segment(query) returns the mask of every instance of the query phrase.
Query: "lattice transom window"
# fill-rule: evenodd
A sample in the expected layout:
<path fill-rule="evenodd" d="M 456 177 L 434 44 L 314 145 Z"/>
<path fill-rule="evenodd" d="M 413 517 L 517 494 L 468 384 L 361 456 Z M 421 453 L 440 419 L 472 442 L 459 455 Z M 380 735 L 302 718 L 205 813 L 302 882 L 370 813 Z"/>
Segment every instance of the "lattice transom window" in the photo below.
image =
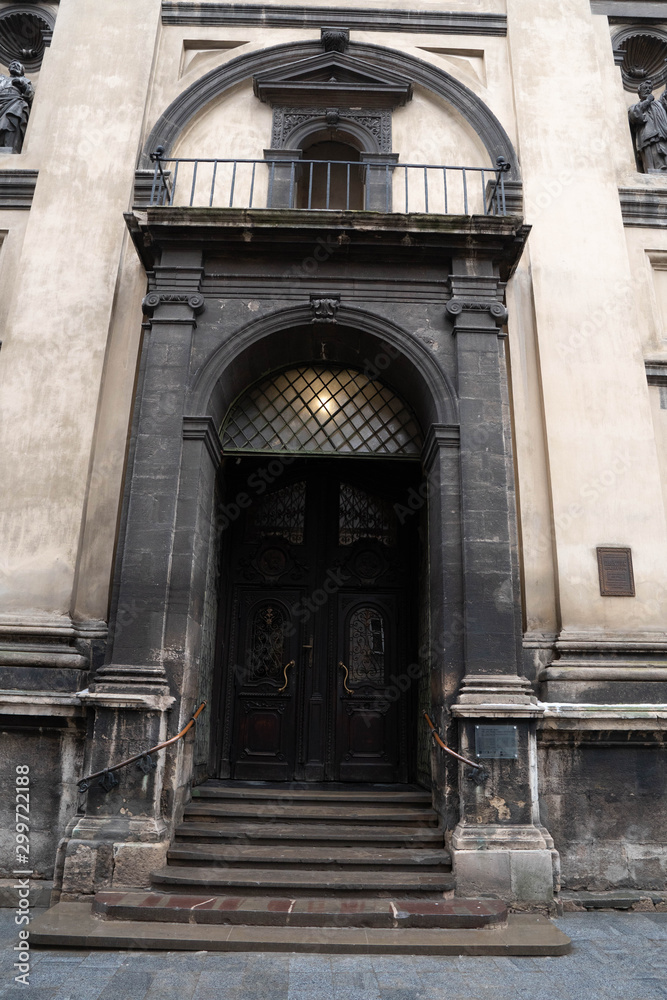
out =
<path fill-rule="evenodd" d="M 222 432 L 223 452 L 272 452 L 375 455 L 414 458 L 420 455 L 422 441 L 420 429 L 411 410 L 388 386 L 353 369 L 318 366 L 302 366 L 270 376 L 249 389 L 233 406 L 225 418 Z"/>

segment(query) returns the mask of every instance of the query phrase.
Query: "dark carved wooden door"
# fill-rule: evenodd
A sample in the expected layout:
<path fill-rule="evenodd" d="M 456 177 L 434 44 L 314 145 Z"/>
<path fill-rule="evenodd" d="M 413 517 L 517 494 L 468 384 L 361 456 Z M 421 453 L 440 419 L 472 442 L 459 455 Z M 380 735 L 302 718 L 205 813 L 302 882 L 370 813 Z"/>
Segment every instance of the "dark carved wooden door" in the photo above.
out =
<path fill-rule="evenodd" d="M 310 459 L 261 465 L 255 460 L 244 460 L 238 465 L 225 510 L 237 515 L 227 531 L 228 601 L 224 647 L 226 674 L 223 696 L 224 732 L 221 775 L 247 780 L 396 782 L 409 780 L 410 675 L 415 597 L 415 518 L 396 516 L 416 473 L 412 464 Z"/>

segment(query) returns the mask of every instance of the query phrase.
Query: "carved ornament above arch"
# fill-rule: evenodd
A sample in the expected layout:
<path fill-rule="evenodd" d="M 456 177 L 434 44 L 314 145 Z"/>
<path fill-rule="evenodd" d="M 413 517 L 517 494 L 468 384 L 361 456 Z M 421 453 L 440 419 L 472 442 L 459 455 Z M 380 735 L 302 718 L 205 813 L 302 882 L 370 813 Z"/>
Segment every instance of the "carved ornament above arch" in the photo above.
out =
<path fill-rule="evenodd" d="M 351 137 L 360 150 L 371 152 L 391 152 L 392 146 L 391 111 L 387 109 L 378 109 L 324 108 L 312 106 L 313 107 L 274 107 L 271 145 L 272 149 L 301 148 L 314 133 L 330 131 L 337 134 L 346 133 Z"/>

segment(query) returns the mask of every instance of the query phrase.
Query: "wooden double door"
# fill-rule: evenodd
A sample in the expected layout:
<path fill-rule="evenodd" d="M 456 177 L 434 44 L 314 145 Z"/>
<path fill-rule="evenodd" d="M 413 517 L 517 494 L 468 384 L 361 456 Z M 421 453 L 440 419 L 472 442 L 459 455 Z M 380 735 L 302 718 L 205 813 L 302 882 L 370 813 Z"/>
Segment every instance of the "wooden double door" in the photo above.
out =
<path fill-rule="evenodd" d="M 413 722 L 414 613 L 416 602 L 416 520 L 404 502 L 419 471 L 413 463 L 319 459 L 264 461 L 244 459 L 237 464 L 228 492 L 227 517 L 236 516 L 228 529 L 223 582 L 228 592 L 224 645 L 222 775 L 244 780 L 398 782 L 409 781 Z"/>

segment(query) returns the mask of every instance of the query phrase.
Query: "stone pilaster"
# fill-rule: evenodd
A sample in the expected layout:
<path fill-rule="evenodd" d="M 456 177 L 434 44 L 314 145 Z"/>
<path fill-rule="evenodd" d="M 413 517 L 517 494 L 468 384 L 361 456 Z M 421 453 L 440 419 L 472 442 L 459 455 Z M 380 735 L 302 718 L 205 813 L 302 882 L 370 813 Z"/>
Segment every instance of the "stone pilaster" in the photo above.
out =
<path fill-rule="evenodd" d="M 92 688 L 96 693 L 126 691 L 158 695 L 169 690 L 164 665 L 164 635 L 183 436 L 183 418 L 192 345 L 197 315 L 204 309 L 204 299 L 199 290 L 202 276 L 201 252 L 164 254 L 154 273 L 151 290 L 144 300 L 144 311 L 149 320 L 140 374 L 139 409 L 134 421 L 132 451 L 128 465 L 124 515 L 119 546 L 110 625 L 109 653 L 106 664 L 97 674 Z"/>
<path fill-rule="evenodd" d="M 521 676 L 521 616 L 514 478 L 505 363 L 501 340 L 508 313 L 502 301 L 503 288 L 489 265 L 455 261 L 450 281 L 452 297 L 446 305 L 457 344 L 457 367 L 461 432 L 460 471 L 461 475 L 465 676 L 452 712 L 459 720 L 461 753 L 475 759 L 477 727 L 503 726 L 516 741 L 516 757 L 485 760 L 483 775 L 462 764 L 459 772 L 460 820 L 451 838 L 457 888 L 462 896 L 491 891 L 508 900 L 550 904 L 554 894 L 552 840 L 539 823 L 535 720 L 542 713 L 528 681 Z"/>
<path fill-rule="evenodd" d="M 161 742 L 170 736 L 168 712 L 176 706 L 175 727 L 181 695 L 180 673 L 175 684 L 166 659 L 169 602 L 184 433 L 183 418 L 192 344 L 198 314 L 203 310 L 201 252 L 164 253 L 151 278 L 151 288 L 142 305 L 148 318 L 140 374 L 139 406 L 135 415 L 116 568 L 106 664 L 97 671 L 89 688 L 79 694 L 93 716 L 85 773 L 94 773 Z M 163 862 L 171 833 L 162 815 L 166 757 L 160 754 L 155 767 L 144 774 L 135 763 L 117 773 L 119 785 L 107 793 L 94 782 L 85 794 L 85 814 L 78 819 L 64 851 L 62 892 L 65 898 L 111 885 L 148 885 L 149 873 Z"/>
<path fill-rule="evenodd" d="M 399 159 L 399 154 L 382 152 L 378 153 L 363 151 L 360 156 L 361 162 L 366 165 L 364 207 L 366 211 L 392 212 L 393 174 L 396 165 Z"/>
<path fill-rule="evenodd" d="M 297 162 L 302 159 L 303 151 L 299 149 L 282 148 L 284 149 L 264 149 L 264 156 L 267 161 L 269 175 L 268 179 L 267 208 L 296 208 L 297 196 L 297 187 L 300 176 L 300 168 Z"/>

